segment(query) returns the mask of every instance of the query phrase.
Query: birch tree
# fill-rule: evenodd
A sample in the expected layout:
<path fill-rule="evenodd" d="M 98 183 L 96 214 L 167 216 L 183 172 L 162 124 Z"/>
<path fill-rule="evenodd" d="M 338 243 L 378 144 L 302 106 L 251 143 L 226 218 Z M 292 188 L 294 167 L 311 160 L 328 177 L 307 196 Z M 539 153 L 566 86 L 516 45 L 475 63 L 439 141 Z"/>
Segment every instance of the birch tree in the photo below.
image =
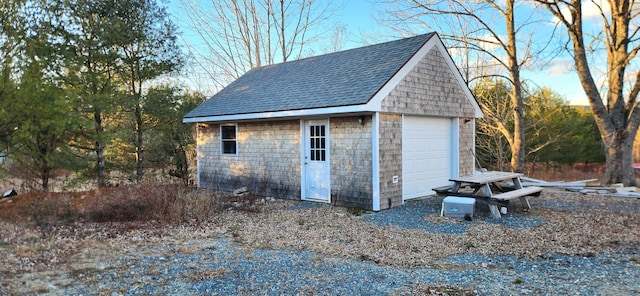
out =
<path fill-rule="evenodd" d="M 478 155 L 483 157 L 484 163 L 488 164 L 487 160 L 495 161 L 495 166 L 501 169 L 506 161 L 505 157 L 509 157 L 507 140 L 503 131 L 512 128 L 514 124 L 512 115 L 513 103 L 507 98 L 511 92 L 510 86 L 503 80 L 486 78 L 475 84 L 472 90 L 477 98 L 482 109 L 486 110 L 485 117 L 478 120 L 478 135 L 476 145 Z M 526 148 L 526 157 L 528 161 L 539 159 L 539 153 L 560 142 L 565 138 L 571 136 L 576 133 L 565 127 L 569 127 L 562 118 L 570 114 L 570 110 L 566 102 L 558 95 L 548 88 L 534 89 L 524 84 L 523 107 L 526 111 L 528 120 L 526 122 L 525 131 L 527 139 Z"/>
<path fill-rule="evenodd" d="M 488 165 L 498 168 L 502 168 L 504 163 L 508 161 L 509 157 L 509 146 L 505 136 L 502 130 L 508 129 L 514 124 L 511 118 L 512 102 L 506 99 L 509 96 L 510 90 L 503 80 L 493 80 L 485 77 L 481 82 L 476 84 L 472 90 L 477 98 L 480 106 L 485 112 L 485 117 L 478 120 L 476 144 L 477 154 L 476 158 L 481 161 L 480 165 Z"/>
<path fill-rule="evenodd" d="M 567 45 L 568 51 L 572 57 L 576 71 L 588 100 L 603 141 L 606 160 L 606 169 L 602 180 L 602 184 L 621 183 L 628 185 L 636 185 L 633 169 L 633 145 L 640 123 L 640 108 L 638 104 L 638 95 L 640 91 L 640 73 L 638 66 L 637 54 L 640 49 L 638 18 L 638 11 L 634 1 L 622 0 L 594 1 L 585 2 L 578 0 L 556 1 L 536 0 L 552 14 L 555 21 L 568 32 L 569 41 Z M 600 34 L 591 34 L 591 30 L 585 28 L 587 23 L 592 26 L 598 24 L 592 20 L 589 21 L 585 11 L 586 3 L 590 4 L 599 20 Z M 604 87 L 598 88 L 599 73 L 604 73 Z M 606 61 L 599 62 L 599 55 L 606 56 Z"/>

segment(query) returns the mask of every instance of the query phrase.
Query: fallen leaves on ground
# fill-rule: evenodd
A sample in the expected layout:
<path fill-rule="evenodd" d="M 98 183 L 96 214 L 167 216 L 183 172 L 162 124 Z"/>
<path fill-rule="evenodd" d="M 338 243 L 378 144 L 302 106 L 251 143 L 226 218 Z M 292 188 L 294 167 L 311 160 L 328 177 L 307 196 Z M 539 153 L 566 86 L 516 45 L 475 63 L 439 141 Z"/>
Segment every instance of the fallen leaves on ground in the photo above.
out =
<path fill-rule="evenodd" d="M 587 256 L 605 252 L 622 252 L 640 246 L 640 213 L 636 211 L 620 211 L 607 207 L 609 203 L 615 204 L 616 208 L 637 209 L 640 200 L 634 199 L 545 192 L 538 198 L 542 201 L 595 205 L 584 210 L 567 210 L 549 207 L 535 207 L 524 215 L 540 217 L 543 223 L 532 227 L 513 228 L 477 220 L 468 225 L 468 231 L 461 234 L 446 234 L 391 226 L 383 227 L 373 225 L 339 207 L 325 207 L 291 210 L 295 202 L 279 200 L 254 204 L 260 210 L 250 211 L 224 210 L 206 221 L 170 225 L 154 222 L 107 222 L 101 223 L 77 222 L 35 226 L 32 222 L 0 220 L 0 271 L 4 276 L 1 284 L 7 286 L 14 276 L 46 277 L 47 273 L 65 270 L 78 277 L 101 268 L 110 268 L 99 264 L 124 256 L 155 255 L 198 252 L 209 242 L 224 237 L 251 249 L 258 248 L 304 250 L 341 258 L 370 261 L 377 264 L 406 267 L 420 267 L 438 264 L 438 260 L 459 254 L 469 253 L 514 255 L 534 259 L 556 254 Z M 434 215 L 424 217 L 437 223 L 451 223 L 451 219 Z M 218 277 L 226 271 L 220 269 L 201 274 L 203 278 Z M 12 206 L 12 211 L 19 211 Z"/>

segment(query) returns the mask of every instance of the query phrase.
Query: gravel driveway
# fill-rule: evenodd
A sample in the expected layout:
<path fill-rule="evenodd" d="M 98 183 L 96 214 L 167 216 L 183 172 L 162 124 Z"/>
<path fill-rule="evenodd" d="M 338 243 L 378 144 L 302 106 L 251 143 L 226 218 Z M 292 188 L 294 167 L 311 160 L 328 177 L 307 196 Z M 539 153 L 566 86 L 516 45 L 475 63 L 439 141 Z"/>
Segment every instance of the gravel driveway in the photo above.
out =
<path fill-rule="evenodd" d="M 202 251 L 195 254 L 175 254 L 168 256 L 151 255 L 120 258 L 106 263 L 95 270 L 88 270 L 67 288 L 54 286 L 58 278 L 52 277 L 48 292 L 55 294 L 81 294 L 90 295 L 99 291 L 103 294 L 147 295 L 151 294 L 220 295 L 247 294 L 274 295 L 316 294 L 327 295 L 363 295 L 408 294 L 416 289 L 415 285 L 421 283 L 459 287 L 480 294 L 494 295 L 541 294 L 576 295 L 640 295 L 640 269 L 637 263 L 630 261 L 628 254 L 612 254 L 583 257 L 555 256 L 544 260 L 528 260 L 512 256 L 461 255 L 449 258 L 431 267 L 415 269 L 380 266 L 372 262 L 326 257 L 307 251 L 246 249 L 225 239 L 201 245 Z M 62 274 L 60 278 L 64 279 L 68 275 Z"/>
<path fill-rule="evenodd" d="M 112 239 L 74 242 L 79 249 L 67 262 L 54 269 L 0 275 L 0 294 L 103 295 L 323 295 L 404 295 L 412 294 L 489 295 L 640 295 L 640 247 L 637 232 L 629 234 L 631 243 L 614 241 L 612 247 L 602 252 L 587 252 L 583 254 L 563 254 L 554 250 L 533 257 L 513 254 L 483 254 L 479 247 L 467 245 L 465 251 L 451 256 L 435 257 L 416 267 L 404 266 L 376 252 L 354 255 L 334 253 L 327 249 L 348 247 L 352 242 L 344 242 L 328 236 L 312 242 L 277 244 L 278 235 L 251 240 L 243 233 L 272 228 L 317 227 L 317 233 L 323 233 L 318 224 L 325 223 L 341 231 L 347 226 L 335 225 L 323 220 L 301 220 L 297 214 L 330 211 L 343 218 L 346 211 L 325 205 L 276 201 L 287 204 L 257 221 L 249 222 L 251 215 L 243 215 L 209 227 L 180 227 L 145 237 L 145 230 L 135 230 L 124 237 Z M 408 202 L 403 207 L 344 219 L 362 227 L 372 227 L 372 231 L 406 229 L 407 233 L 444 236 L 442 248 L 465 246 L 464 236 L 478 225 L 493 225 L 498 229 L 522 231 L 541 227 L 549 220 L 547 216 L 521 212 L 515 207 L 501 220 L 491 218 L 488 212 L 481 211 L 470 221 L 438 217 L 440 198 L 432 197 L 423 200 Z M 570 215 L 575 211 L 600 211 L 631 214 L 635 221 L 640 213 L 640 200 L 618 199 L 603 202 L 601 198 L 541 198 L 531 199 L 532 207 L 549 209 Z M 368 243 L 384 249 L 384 236 L 373 236 Z M 400 256 L 412 256 L 411 251 L 396 249 L 394 243 L 389 240 L 390 253 L 401 252 Z M 290 216 L 293 224 L 276 224 L 280 216 Z M 181 239 L 176 239 L 172 231 L 182 232 Z M 283 235 L 296 236 L 295 231 L 291 230 Z"/>

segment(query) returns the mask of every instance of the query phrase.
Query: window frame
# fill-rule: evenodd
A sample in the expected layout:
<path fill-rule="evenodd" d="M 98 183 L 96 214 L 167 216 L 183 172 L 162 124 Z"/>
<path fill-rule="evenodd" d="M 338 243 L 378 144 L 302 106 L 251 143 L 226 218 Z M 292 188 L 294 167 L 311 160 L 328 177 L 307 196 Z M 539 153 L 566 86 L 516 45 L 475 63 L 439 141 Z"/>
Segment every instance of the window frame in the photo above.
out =
<path fill-rule="evenodd" d="M 326 132 L 327 126 L 323 124 L 309 124 L 309 145 L 308 150 L 310 161 L 323 162 L 327 161 L 327 155 L 326 157 L 327 147 L 327 139 Z"/>
<path fill-rule="evenodd" d="M 220 154 L 224 156 L 237 156 L 238 154 L 238 128 L 237 124 L 224 124 L 220 125 Z M 229 127 L 233 127 L 234 131 L 233 138 L 224 138 L 225 132 L 222 130 Z M 229 143 L 231 142 L 235 143 L 234 153 L 226 152 L 225 151 L 225 143 Z"/>

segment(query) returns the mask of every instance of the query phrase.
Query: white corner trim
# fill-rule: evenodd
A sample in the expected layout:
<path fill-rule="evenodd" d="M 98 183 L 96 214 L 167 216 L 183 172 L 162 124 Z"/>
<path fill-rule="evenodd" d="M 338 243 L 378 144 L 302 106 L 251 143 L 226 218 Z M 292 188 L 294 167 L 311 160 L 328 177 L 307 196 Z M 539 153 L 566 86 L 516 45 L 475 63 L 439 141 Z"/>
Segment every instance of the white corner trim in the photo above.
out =
<path fill-rule="evenodd" d="M 380 211 L 380 187 L 379 148 L 379 113 L 375 112 L 377 113 L 372 114 L 372 130 L 371 128 L 372 136 L 372 211 Z"/>
<path fill-rule="evenodd" d="M 300 173 L 301 171 L 300 178 L 301 176 L 300 185 L 300 199 L 305 201 L 306 176 L 306 172 L 304 163 L 305 151 L 305 128 L 306 120 L 300 120 L 300 137 L 299 141 L 300 143 L 299 147 L 300 161 Z"/>
<path fill-rule="evenodd" d="M 202 153 L 201 152 L 200 135 L 200 128 L 197 124 L 196 129 L 196 171 L 197 187 L 201 189 L 201 178 L 200 180 L 201 174 L 201 166 L 202 162 L 201 157 Z"/>
<path fill-rule="evenodd" d="M 460 118 L 452 118 L 451 127 L 451 162 L 450 166 L 451 166 L 450 178 L 454 178 L 459 176 L 460 158 Z"/>
<path fill-rule="evenodd" d="M 401 197 L 402 203 L 404 206 L 405 196 L 405 190 L 404 192 L 405 185 L 404 180 L 405 176 L 404 174 L 405 172 L 404 163 L 403 163 L 405 155 L 405 151 L 404 140 L 408 138 L 406 134 L 405 135 L 406 128 L 405 117 L 405 113 L 401 114 L 401 150 L 401 170 L 401 176 L 402 180 L 401 187 Z"/>

